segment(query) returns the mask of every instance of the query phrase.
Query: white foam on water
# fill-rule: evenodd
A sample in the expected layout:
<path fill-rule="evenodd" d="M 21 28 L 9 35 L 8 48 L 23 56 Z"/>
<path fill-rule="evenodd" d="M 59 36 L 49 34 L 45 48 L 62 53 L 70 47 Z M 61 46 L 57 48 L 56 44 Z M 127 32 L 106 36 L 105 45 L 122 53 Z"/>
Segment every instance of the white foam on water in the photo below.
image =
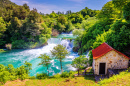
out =
<path fill-rule="evenodd" d="M 32 71 L 30 71 L 31 73 L 31 75 L 37 75 L 35 74 L 39 72 L 40 74 L 42 71 L 35 72 L 40 68 L 40 70 L 43 66 L 42 65 L 40 66 L 37 65 L 42 61 L 39 59 L 37 59 L 40 54 L 44 54 L 46 53 L 47 55 L 51 55 L 50 49 L 51 51 L 56 45 L 61 44 L 65 47 L 66 47 L 66 48 L 70 53 L 70 55 L 65 57 L 67 58 L 63 61 L 65 62 L 69 62 L 69 63 L 75 58 L 79 56 L 78 54 L 73 52 L 72 50 L 73 46 L 73 39 L 70 43 L 70 40 L 58 38 L 50 38 L 48 41 L 48 45 L 42 47 L 37 49 L 33 49 L 25 50 L 19 52 L 9 53 L 11 55 L 7 55 L 13 57 L 8 59 L 10 61 L 21 61 L 21 63 L 17 65 L 20 65 L 24 63 L 26 61 L 31 62 L 32 64 Z M 55 60 L 51 60 L 51 66 L 49 69 L 49 73 L 50 72 L 54 74 L 56 74 L 55 72 L 51 67 L 54 67 L 59 70 L 60 65 L 55 64 L 56 62 Z M 66 70 L 77 70 L 70 65 L 64 65 L 62 66 L 67 66 L 68 69 Z M 62 34 L 62 36 L 69 37 L 73 36 L 73 34 L 72 33 L 68 34 L 64 34 L 66 33 Z M 88 54 L 85 56 L 88 57 Z M 6 62 L 8 61 L 3 61 Z M 5 56 L 7 56 L 6 54 Z M 1 62 L 3 62 L 2 60 Z"/>

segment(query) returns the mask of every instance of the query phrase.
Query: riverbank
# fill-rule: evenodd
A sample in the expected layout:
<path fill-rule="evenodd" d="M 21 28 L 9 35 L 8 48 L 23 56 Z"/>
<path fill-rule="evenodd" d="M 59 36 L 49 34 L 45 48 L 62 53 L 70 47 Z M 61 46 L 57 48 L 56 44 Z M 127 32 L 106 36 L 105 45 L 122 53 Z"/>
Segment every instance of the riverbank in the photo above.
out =
<path fill-rule="evenodd" d="M 3 49 L 0 49 L 0 53 L 3 52 L 7 52 Z"/>
<path fill-rule="evenodd" d="M 70 77 L 68 78 L 60 78 L 44 79 L 40 80 L 36 79 L 28 79 L 21 81 L 20 80 L 10 81 L 8 82 L 4 85 L 2 86 L 12 86 L 16 85 L 17 86 L 17 85 L 22 86 L 37 86 L 35 85 L 42 86 L 120 86 L 118 85 L 123 86 L 130 86 L 130 77 L 129 79 L 130 75 L 130 72 L 122 72 L 118 75 L 115 75 L 109 78 L 110 79 L 105 79 L 98 82 L 95 82 L 94 78 L 93 76 L 89 76 L 83 77 L 84 76 L 71 78 Z"/>

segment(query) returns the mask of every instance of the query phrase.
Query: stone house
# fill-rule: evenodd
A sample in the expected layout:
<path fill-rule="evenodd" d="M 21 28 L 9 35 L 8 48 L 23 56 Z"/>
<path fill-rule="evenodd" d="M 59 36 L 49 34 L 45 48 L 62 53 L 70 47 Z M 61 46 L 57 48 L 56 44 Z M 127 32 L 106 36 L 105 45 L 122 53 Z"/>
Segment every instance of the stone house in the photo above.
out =
<path fill-rule="evenodd" d="M 114 49 L 106 43 L 104 43 L 102 44 L 96 48 L 97 49 L 92 50 L 93 58 L 93 66 L 94 74 L 96 75 L 105 74 L 105 75 L 107 74 L 107 70 L 110 69 L 127 69 L 128 67 L 130 58 L 125 55 L 122 53 Z"/>

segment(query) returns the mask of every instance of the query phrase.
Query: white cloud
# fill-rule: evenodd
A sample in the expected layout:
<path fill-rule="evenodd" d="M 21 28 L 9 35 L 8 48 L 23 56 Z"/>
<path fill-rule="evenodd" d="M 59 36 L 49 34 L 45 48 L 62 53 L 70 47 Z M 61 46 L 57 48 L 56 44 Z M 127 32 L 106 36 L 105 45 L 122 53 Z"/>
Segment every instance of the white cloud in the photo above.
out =
<path fill-rule="evenodd" d="M 30 2 L 26 0 L 27 1 L 23 0 L 10 0 L 13 2 L 19 5 L 24 5 L 22 4 L 27 3 L 31 10 L 34 8 L 35 8 L 39 11 L 37 12 L 47 13 L 51 13 L 53 11 L 57 12 L 60 11 L 67 11 L 63 8 L 61 8 L 55 5 L 43 3 L 40 3 L 42 4 Z"/>
<path fill-rule="evenodd" d="M 48 14 L 52 12 L 52 11 L 59 12 L 57 11 L 65 12 L 69 10 L 74 10 L 78 8 L 77 4 L 74 6 L 75 5 L 67 7 L 65 6 L 59 6 L 51 4 L 41 3 L 37 3 L 31 2 L 28 0 L 10 0 L 13 2 L 19 5 L 24 5 L 22 4 L 27 3 L 31 10 L 34 8 L 35 8 L 39 11 L 37 12 L 41 12 L 47 14 L 48 12 Z M 82 0 L 75 0 L 78 1 L 84 1 Z"/>
<path fill-rule="evenodd" d="M 28 4 L 30 2 L 26 1 L 22 1 L 22 3 L 27 3 Z"/>
<path fill-rule="evenodd" d="M 30 2 L 23 0 L 10 0 L 13 2 L 19 5 L 23 5 L 25 3 L 29 4 L 28 3 Z"/>
<path fill-rule="evenodd" d="M 51 13 L 53 11 L 57 12 L 60 11 L 64 11 L 64 9 L 62 8 L 60 8 L 55 5 L 48 4 L 42 3 L 44 4 L 27 4 L 29 5 L 31 9 L 35 8 L 39 11 L 37 12 L 47 13 Z"/>

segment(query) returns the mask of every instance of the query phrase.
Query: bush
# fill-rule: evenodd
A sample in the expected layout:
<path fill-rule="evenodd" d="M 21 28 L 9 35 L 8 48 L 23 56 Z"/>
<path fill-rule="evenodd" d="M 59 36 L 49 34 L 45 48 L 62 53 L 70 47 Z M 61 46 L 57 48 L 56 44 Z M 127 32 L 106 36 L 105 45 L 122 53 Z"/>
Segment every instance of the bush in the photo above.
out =
<path fill-rule="evenodd" d="M 39 79 L 43 79 L 48 78 L 48 75 L 44 73 L 40 73 L 42 74 L 36 74 L 36 78 Z"/>
<path fill-rule="evenodd" d="M 63 73 L 59 76 L 63 78 L 68 78 L 70 74 L 67 72 L 61 72 Z"/>
<path fill-rule="evenodd" d="M 70 77 L 73 78 L 74 78 L 75 71 L 74 73 L 74 71 L 70 71 L 69 74 Z"/>
<path fill-rule="evenodd" d="M 30 79 L 36 79 L 36 77 L 35 76 L 31 76 L 31 77 L 28 78 Z"/>
<path fill-rule="evenodd" d="M 10 80 L 10 76 L 9 78 L 10 74 L 8 71 L 2 71 L 4 72 L 0 72 L 0 82 L 6 83 L 6 82 Z"/>
<path fill-rule="evenodd" d="M 59 73 L 55 75 L 54 74 L 53 78 L 60 78 L 60 74 Z"/>

